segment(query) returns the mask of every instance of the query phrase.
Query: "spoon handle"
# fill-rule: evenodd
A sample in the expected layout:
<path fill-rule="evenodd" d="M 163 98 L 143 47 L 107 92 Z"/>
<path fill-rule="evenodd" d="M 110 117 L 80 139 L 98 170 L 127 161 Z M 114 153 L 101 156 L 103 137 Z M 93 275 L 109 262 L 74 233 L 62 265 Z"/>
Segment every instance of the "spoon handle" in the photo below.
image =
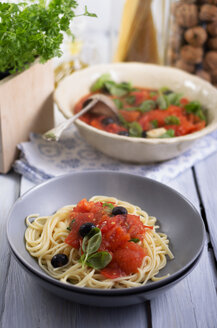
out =
<path fill-rule="evenodd" d="M 63 122 L 56 127 L 46 132 L 42 135 L 43 139 L 50 141 L 58 141 L 62 134 L 64 130 L 65 130 L 74 123 L 75 120 L 84 114 L 92 107 L 98 102 L 98 99 L 92 99 L 92 101 L 80 111 L 69 119 Z"/>

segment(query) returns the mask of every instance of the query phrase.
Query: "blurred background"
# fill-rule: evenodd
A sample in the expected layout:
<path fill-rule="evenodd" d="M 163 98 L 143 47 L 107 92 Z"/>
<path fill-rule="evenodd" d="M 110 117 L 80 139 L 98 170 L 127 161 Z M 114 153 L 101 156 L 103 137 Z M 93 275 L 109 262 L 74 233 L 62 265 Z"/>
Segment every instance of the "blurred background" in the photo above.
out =
<path fill-rule="evenodd" d="M 74 20 L 70 27 L 75 37 L 73 41 L 71 37 L 66 35 L 62 48 L 63 54 L 62 58 L 55 59 L 56 75 L 56 82 L 65 75 L 69 74 L 75 69 L 79 69 L 83 67 L 95 64 L 106 63 L 114 61 L 138 61 L 151 62 L 165 64 L 165 49 L 167 37 L 169 17 L 170 0 L 148 0 L 144 1 L 120 0 L 87 0 L 89 1 L 81 0 L 77 9 L 77 14 L 81 13 L 87 3 L 88 11 L 96 14 L 98 18 L 84 17 L 80 17 Z"/>

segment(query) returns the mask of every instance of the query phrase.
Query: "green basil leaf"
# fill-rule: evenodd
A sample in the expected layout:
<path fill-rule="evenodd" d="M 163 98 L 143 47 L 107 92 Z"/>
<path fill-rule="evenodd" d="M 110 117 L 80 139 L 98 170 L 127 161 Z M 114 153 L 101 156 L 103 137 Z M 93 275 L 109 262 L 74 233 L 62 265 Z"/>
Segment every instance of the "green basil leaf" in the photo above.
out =
<path fill-rule="evenodd" d="M 126 101 L 129 105 L 133 105 L 135 103 L 136 97 L 134 95 L 130 95 L 125 98 Z"/>
<path fill-rule="evenodd" d="M 167 132 L 165 132 L 162 136 L 161 134 L 160 138 L 170 138 L 175 136 L 175 131 L 172 129 L 168 129 Z"/>
<path fill-rule="evenodd" d="M 180 125 L 180 120 L 177 116 L 173 115 L 169 116 L 167 116 L 164 120 L 167 125 L 174 125 L 172 124 L 176 125 Z"/>
<path fill-rule="evenodd" d="M 186 112 L 188 113 L 192 113 L 196 114 L 198 110 L 201 110 L 201 104 L 197 101 L 192 101 L 185 105 Z"/>
<path fill-rule="evenodd" d="M 112 258 L 111 254 L 105 251 L 101 251 L 103 252 L 98 252 L 89 256 L 88 257 L 86 263 L 89 266 L 95 269 L 100 270 L 104 268 L 111 262 Z"/>
<path fill-rule="evenodd" d="M 128 241 L 131 242 L 137 243 L 141 240 L 137 238 L 133 238 Z"/>
<path fill-rule="evenodd" d="M 159 94 L 161 95 L 157 98 L 157 103 L 159 108 L 163 110 L 167 109 L 168 107 L 167 99 L 163 94 Z"/>
<path fill-rule="evenodd" d="M 144 113 L 145 112 L 147 112 L 152 110 L 156 108 L 156 102 L 152 100 L 147 100 L 141 103 L 143 104 L 140 104 L 139 109 L 139 110 Z"/>
<path fill-rule="evenodd" d="M 196 115 L 202 120 L 206 121 L 206 117 L 202 110 L 203 109 L 201 109 L 197 111 Z"/>
<path fill-rule="evenodd" d="M 91 86 L 90 91 L 93 92 L 100 90 L 104 87 L 105 83 L 111 80 L 111 77 L 109 73 L 106 73 L 104 74 L 97 79 L 95 83 Z"/>
<path fill-rule="evenodd" d="M 131 122 L 133 123 L 129 123 L 129 135 L 132 137 L 141 137 L 142 135 L 143 130 L 141 126 L 138 122 Z"/>
<path fill-rule="evenodd" d="M 82 254 L 79 260 L 80 263 L 84 263 L 84 261 L 86 256 L 85 252 L 84 254 Z"/>
<path fill-rule="evenodd" d="M 93 228 L 88 235 L 90 234 L 91 236 L 88 241 L 87 244 L 86 249 L 86 253 L 89 255 L 96 252 L 99 248 L 101 244 L 102 239 L 102 235 L 100 229 L 98 228 Z"/>
<path fill-rule="evenodd" d="M 75 219 L 73 219 L 70 223 L 70 224 L 67 228 L 67 230 L 71 231 L 72 226 L 75 221 Z"/>
<path fill-rule="evenodd" d="M 168 94 L 173 93 L 173 91 L 169 89 L 170 88 L 163 86 L 165 87 L 160 88 L 159 91 L 161 94 Z"/>
<path fill-rule="evenodd" d="M 181 94 L 173 93 L 173 92 L 167 95 L 166 96 L 168 104 L 168 105 L 172 105 L 179 106 L 180 104 L 180 99 L 184 96 Z"/>
<path fill-rule="evenodd" d="M 132 90 L 132 84 L 129 82 L 122 82 L 118 84 L 118 86 L 125 89 L 129 92 Z"/>
<path fill-rule="evenodd" d="M 83 268 L 86 263 L 88 256 L 88 255 L 89 254 L 86 253 L 82 254 L 79 260 L 79 261 L 82 265 Z"/>
<path fill-rule="evenodd" d="M 123 107 L 123 103 L 120 99 L 116 98 L 117 99 L 113 99 L 113 100 L 115 104 L 118 109 L 122 109 Z"/>
<path fill-rule="evenodd" d="M 206 122 L 206 117 L 204 113 L 201 105 L 200 102 L 196 101 L 192 101 L 185 105 L 186 112 L 190 114 L 191 113 L 192 113 L 197 116 L 202 120 L 205 120 Z"/>
<path fill-rule="evenodd" d="M 150 123 L 152 124 L 153 128 L 158 128 L 158 122 L 155 118 L 155 120 L 151 120 Z"/>
<path fill-rule="evenodd" d="M 101 236 L 101 232 L 99 228 L 97 227 L 93 228 L 92 228 L 90 232 L 83 238 L 82 247 L 82 249 L 84 253 L 88 253 L 91 254 L 88 251 L 88 246 L 91 238 L 95 235 L 100 234 Z M 92 239 L 91 243 L 95 242 Z M 97 238 L 99 238 L 98 236 Z"/>
<path fill-rule="evenodd" d="M 121 84 L 116 84 L 116 83 L 112 81 L 105 82 L 105 87 L 111 95 L 118 96 L 116 97 L 121 97 L 125 95 L 129 92 L 128 89 L 124 88 L 123 88 Z"/>

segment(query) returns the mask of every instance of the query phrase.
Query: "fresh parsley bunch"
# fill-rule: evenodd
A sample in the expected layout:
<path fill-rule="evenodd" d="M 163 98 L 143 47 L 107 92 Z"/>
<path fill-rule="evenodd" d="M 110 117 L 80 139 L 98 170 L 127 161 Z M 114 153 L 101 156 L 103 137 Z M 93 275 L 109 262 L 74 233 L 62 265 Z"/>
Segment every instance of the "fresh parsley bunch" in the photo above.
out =
<path fill-rule="evenodd" d="M 70 23 L 76 15 L 74 11 L 77 6 L 77 1 L 71 0 L 55 0 L 45 1 L 47 0 L 31 1 L 25 0 L 17 4 L 15 3 L 0 3 L 0 72 L 4 72 L 8 71 L 12 73 L 23 70 L 29 66 L 38 57 L 42 63 L 54 57 L 61 56 L 60 46 L 63 40 L 63 33 L 69 31 Z M 96 17 L 96 15 L 88 12 L 85 6 L 85 12 L 81 15 Z"/>

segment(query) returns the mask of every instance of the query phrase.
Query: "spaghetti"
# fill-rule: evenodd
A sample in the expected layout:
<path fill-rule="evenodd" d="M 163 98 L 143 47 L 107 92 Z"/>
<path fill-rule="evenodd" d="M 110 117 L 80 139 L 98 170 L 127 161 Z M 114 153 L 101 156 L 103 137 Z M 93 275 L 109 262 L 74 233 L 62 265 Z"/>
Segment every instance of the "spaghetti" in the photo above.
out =
<path fill-rule="evenodd" d="M 107 289 L 116 288 L 122 288 L 137 287 L 146 284 L 148 280 L 156 281 L 167 277 L 156 277 L 160 270 L 166 266 L 167 260 L 167 256 L 173 260 L 173 255 L 169 248 L 169 241 L 166 234 L 156 232 L 156 228 L 160 228 L 156 225 L 156 218 L 149 215 L 139 207 L 112 197 L 100 196 L 94 196 L 88 201 L 93 203 L 111 204 L 124 207 L 131 216 L 137 216 L 145 227 L 146 227 L 142 239 L 136 241 L 140 247 L 146 251 L 140 267 L 138 267 L 137 272 L 111 279 L 108 278 L 102 274 L 103 270 L 101 271 L 89 266 L 82 264 L 80 260 L 81 256 L 81 248 L 75 248 L 66 243 L 67 238 L 69 234 L 68 228 L 71 220 L 71 214 L 76 205 L 71 205 L 63 207 L 54 214 L 50 216 L 45 216 L 41 217 L 36 214 L 28 216 L 26 219 L 27 228 L 25 233 L 26 247 L 29 253 L 38 260 L 40 267 L 48 274 L 52 277 L 66 283 L 70 283 L 77 286 L 83 287 Z M 64 254 L 68 256 L 68 261 L 64 266 L 54 268 L 51 262 L 52 258 L 57 254 Z M 133 244 L 130 239 L 130 244 Z"/>

